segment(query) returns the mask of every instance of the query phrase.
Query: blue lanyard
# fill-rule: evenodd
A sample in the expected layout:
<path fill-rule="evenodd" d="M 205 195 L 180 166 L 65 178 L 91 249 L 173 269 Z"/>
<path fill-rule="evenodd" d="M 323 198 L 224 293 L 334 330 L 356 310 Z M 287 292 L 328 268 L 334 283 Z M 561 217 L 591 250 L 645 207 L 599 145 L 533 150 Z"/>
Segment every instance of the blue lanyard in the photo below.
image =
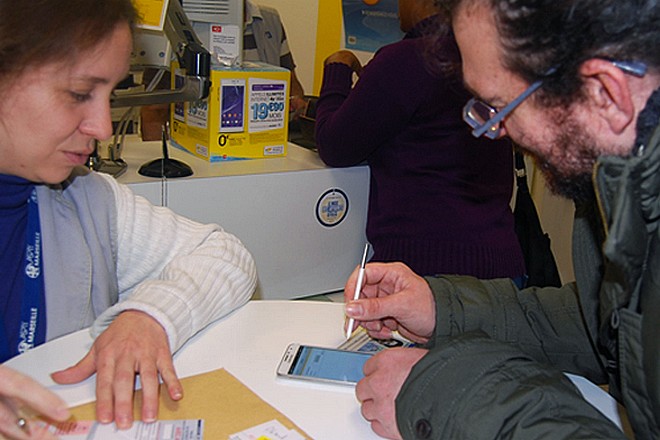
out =
<path fill-rule="evenodd" d="M 19 354 L 45 342 L 46 319 L 45 312 L 45 297 L 44 292 L 41 235 L 37 197 L 35 188 L 28 201 L 28 214 L 24 267 L 24 294 L 22 300 L 20 314 L 20 322 L 18 330 L 18 339 L 14 354 Z"/>

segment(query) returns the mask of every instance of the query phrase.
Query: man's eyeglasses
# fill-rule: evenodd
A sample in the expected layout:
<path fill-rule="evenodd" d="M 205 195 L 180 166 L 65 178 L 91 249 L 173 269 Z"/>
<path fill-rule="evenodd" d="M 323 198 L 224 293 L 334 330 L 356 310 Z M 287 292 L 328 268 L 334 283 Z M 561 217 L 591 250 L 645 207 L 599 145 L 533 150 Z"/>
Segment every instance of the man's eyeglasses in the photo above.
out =
<path fill-rule="evenodd" d="M 476 137 L 485 136 L 490 139 L 496 139 L 500 134 L 502 121 L 509 114 L 528 97 L 543 85 L 543 82 L 546 77 L 556 72 L 557 68 L 552 68 L 540 79 L 534 82 L 524 91 L 517 97 L 499 111 L 490 105 L 477 98 L 471 98 L 463 108 L 463 118 L 465 122 L 473 128 L 472 134 Z M 614 61 L 610 61 L 617 67 L 626 73 L 639 77 L 643 77 L 646 73 L 647 67 L 644 63 L 632 61 Z"/>

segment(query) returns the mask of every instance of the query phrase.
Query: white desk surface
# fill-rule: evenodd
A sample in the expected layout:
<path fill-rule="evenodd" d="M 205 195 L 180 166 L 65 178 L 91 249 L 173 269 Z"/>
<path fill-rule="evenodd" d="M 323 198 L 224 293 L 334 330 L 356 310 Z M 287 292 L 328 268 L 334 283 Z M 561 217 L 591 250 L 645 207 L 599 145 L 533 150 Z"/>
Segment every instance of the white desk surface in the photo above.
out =
<path fill-rule="evenodd" d="M 226 369 L 263 399 L 288 417 L 316 440 L 357 439 L 378 439 L 363 418 L 352 387 L 307 384 L 276 378 L 276 368 L 287 344 L 295 342 L 335 347 L 343 341 L 343 304 L 317 301 L 252 301 L 239 310 L 213 324 L 189 341 L 175 356 L 175 366 L 181 378 L 221 368 Z M 94 378 L 73 386 L 57 386 L 49 377 L 50 373 L 74 364 L 89 350 L 92 340 L 87 330 L 83 330 L 45 344 L 9 361 L 7 365 L 28 374 L 55 391 L 71 406 L 95 401 Z"/>
<path fill-rule="evenodd" d="M 175 366 L 181 378 L 221 368 L 225 368 L 267 402 L 284 414 L 316 440 L 357 439 L 364 440 L 380 438 L 372 432 L 368 422 L 363 419 L 352 387 L 308 384 L 277 378 L 275 370 L 287 345 L 292 342 L 334 347 L 343 342 L 343 304 L 318 301 L 251 301 L 239 310 L 211 325 L 193 338 L 175 355 Z M 87 330 L 83 330 L 45 344 L 11 360 L 5 364 L 33 377 L 56 392 L 71 406 L 94 401 L 94 377 L 78 385 L 66 386 L 55 385 L 49 377 L 50 373 L 74 364 L 89 350 L 92 341 Z M 585 396 L 604 413 L 620 425 L 615 401 L 598 387 L 581 378 L 573 378 Z"/>

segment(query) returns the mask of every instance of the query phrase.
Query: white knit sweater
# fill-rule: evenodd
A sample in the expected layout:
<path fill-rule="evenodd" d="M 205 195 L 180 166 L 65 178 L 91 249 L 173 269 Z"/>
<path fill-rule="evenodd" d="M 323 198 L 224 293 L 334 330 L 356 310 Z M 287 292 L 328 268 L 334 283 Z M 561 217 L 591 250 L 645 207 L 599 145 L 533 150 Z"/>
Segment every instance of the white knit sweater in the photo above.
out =
<path fill-rule="evenodd" d="M 119 293 L 119 302 L 108 309 L 96 319 L 91 329 L 94 337 L 100 334 L 120 312 L 131 309 L 143 311 L 156 319 L 166 330 L 172 351 L 176 351 L 188 339 L 211 322 L 227 314 L 247 302 L 255 289 L 257 277 L 255 265 L 251 255 L 238 239 L 215 224 L 199 224 L 176 214 L 167 208 L 153 206 L 143 198 L 134 194 L 129 188 L 116 182 L 113 177 L 102 175 L 113 190 L 117 209 L 117 270 Z"/>

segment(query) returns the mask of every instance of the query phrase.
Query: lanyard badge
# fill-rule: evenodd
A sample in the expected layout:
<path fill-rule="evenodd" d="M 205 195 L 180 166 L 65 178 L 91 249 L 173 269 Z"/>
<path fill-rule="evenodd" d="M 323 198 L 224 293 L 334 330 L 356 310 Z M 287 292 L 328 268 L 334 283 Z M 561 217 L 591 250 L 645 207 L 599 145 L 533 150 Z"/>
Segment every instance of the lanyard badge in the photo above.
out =
<path fill-rule="evenodd" d="M 36 189 L 34 189 L 28 201 L 28 221 L 26 235 L 26 242 L 24 266 L 24 285 L 25 289 L 21 307 L 18 334 L 17 353 L 22 353 L 45 341 L 45 300 L 44 295 L 41 234 Z"/>

